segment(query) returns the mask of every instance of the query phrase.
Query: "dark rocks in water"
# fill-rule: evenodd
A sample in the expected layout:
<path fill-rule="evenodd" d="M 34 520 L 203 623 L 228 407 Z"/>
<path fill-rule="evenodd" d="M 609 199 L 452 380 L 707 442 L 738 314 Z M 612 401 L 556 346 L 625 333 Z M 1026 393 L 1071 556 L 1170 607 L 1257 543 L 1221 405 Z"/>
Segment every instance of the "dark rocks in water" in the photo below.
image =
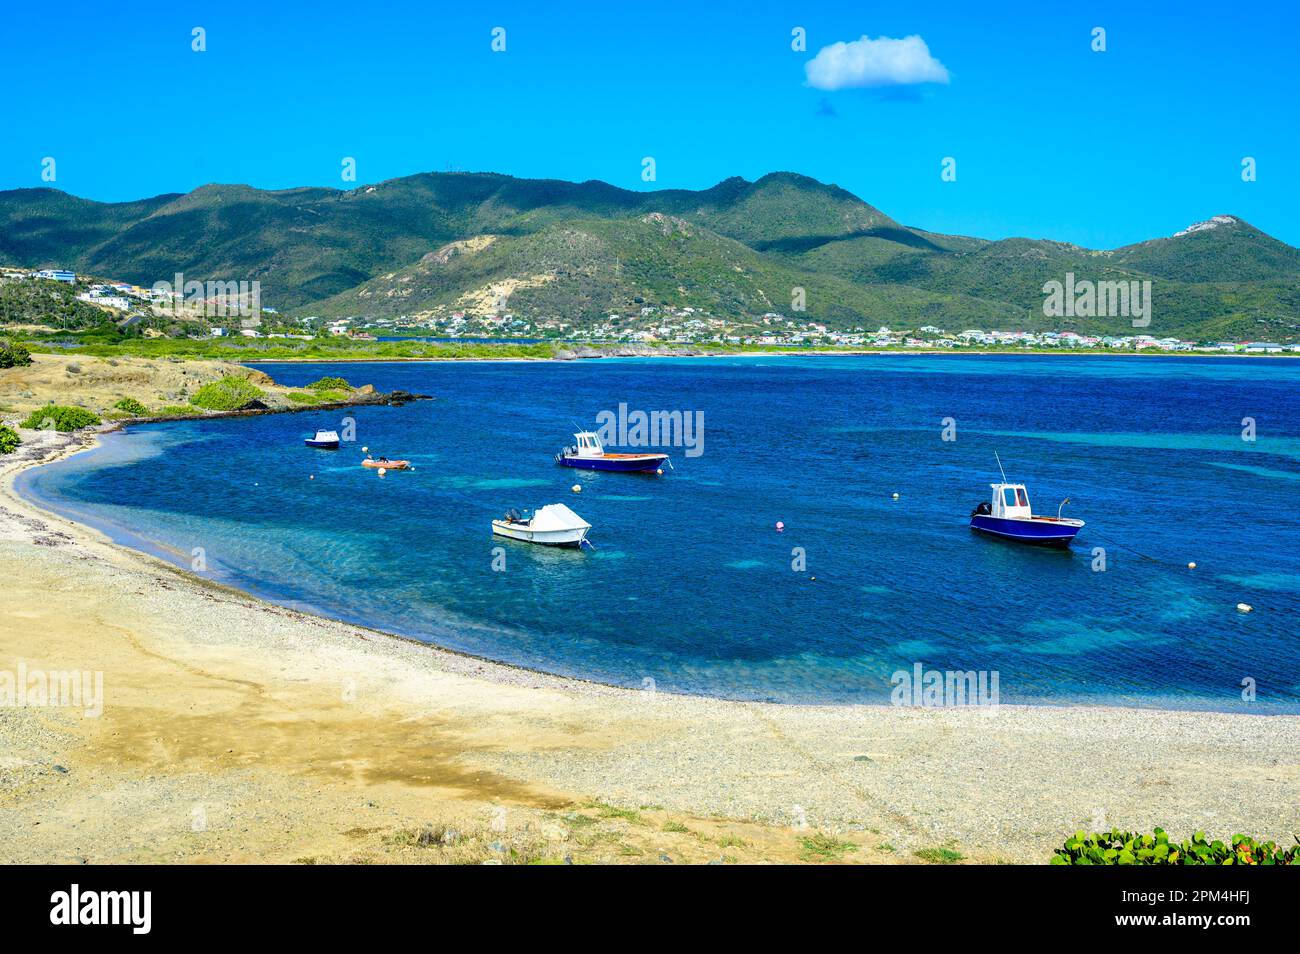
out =
<path fill-rule="evenodd" d="M 401 406 L 412 401 L 433 399 L 430 395 L 416 394 L 402 390 L 395 390 L 385 395 L 377 395 L 381 398 L 386 399 L 386 403 L 395 406 Z"/>

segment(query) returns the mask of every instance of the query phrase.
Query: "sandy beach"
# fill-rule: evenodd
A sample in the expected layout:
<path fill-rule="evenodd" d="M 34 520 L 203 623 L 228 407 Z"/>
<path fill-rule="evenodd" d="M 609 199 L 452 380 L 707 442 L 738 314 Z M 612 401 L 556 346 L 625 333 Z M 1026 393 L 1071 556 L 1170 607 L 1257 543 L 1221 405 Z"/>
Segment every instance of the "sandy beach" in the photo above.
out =
<path fill-rule="evenodd" d="M 1047 862 L 1054 847 L 1077 828 L 1164 828 L 1179 839 L 1200 828 L 1217 837 L 1243 832 L 1289 844 L 1300 829 L 1300 717 L 1104 708 L 999 706 L 996 710 L 793 706 L 730 702 L 600 686 L 511 668 L 267 604 L 108 541 L 96 532 L 34 508 L 12 490 L 18 470 L 74 451 L 93 438 L 24 431 L 20 451 L 0 460 L 0 670 L 102 672 L 102 711 L 32 704 L 0 708 L 0 859 L 6 863 L 201 862 L 640 862 Z"/>

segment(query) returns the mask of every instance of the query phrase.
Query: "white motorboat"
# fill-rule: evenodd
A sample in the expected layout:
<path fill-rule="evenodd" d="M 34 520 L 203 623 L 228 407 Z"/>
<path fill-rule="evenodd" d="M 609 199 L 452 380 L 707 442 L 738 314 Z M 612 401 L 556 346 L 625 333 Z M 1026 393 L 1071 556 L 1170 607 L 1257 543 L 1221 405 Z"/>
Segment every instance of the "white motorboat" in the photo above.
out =
<path fill-rule="evenodd" d="M 340 439 L 338 433 L 332 430 L 317 430 L 313 438 L 304 439 L 304 443 L 308 446 L 324 449 L 338 449 L 340 445 Z"/>
<path fill-rule="evenodd" d="M 544 506 L 534 512 L 531 517 L 524 517 L 513 509 L 507 512 L 503 519 L 492 521 L 493 533 L 499 535 L 527 542 L 555 546 L 579 547 L 583 545 L 591 525 L 564 504 L 558 503 Z"/>

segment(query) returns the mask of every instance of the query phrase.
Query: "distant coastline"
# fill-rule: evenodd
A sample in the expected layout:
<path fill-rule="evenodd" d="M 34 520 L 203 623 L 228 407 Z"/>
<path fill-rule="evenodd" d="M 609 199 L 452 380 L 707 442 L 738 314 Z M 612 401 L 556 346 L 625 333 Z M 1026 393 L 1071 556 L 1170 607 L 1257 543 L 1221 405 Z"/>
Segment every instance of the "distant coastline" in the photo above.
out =
<path fill-rule="evenodd" d="M 1156 351 L 1124 352 L 1085 350 L 1011 349 L 982 349 L 948 350 L 896 348 L 888 349 L 836 348 L 755 350 L 668 349 L 628 352 L 624 349 L 604 350 L 592 348 L 600 353 L 571 354 L 566 356 L 467 355 L 429 356 L 378 356 L 302 357 L 228 358 L 245 365 L 289 363 L 487 362 L 542 362 L 640 358 L 722 358 L 892 356 L 983 357 L 1004 355 L 1023 356 L 1119 358 L 1221 358 L 1244 359 L 1277 358 L 1298 359 L 1300 353 L 1258 354 L 1215 352 L 1168 352 Z"/>

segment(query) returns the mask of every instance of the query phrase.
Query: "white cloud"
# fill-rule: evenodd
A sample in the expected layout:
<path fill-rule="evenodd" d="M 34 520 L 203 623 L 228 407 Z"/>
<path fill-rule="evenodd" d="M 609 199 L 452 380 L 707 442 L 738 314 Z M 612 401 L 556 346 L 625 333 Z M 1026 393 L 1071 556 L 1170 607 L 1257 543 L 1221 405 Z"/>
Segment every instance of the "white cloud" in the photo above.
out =
<path fill-rule="evenodd" d="M 917 34 L 900 39 L 882 37 L 875 39 L 865 36 L 853 42 L 837 42 L 824 47 L 805 66 L 808 85 L 822 90 L 931 83 L 949 83 L 948 70 L 932 56 L 925 41 Z"/>

